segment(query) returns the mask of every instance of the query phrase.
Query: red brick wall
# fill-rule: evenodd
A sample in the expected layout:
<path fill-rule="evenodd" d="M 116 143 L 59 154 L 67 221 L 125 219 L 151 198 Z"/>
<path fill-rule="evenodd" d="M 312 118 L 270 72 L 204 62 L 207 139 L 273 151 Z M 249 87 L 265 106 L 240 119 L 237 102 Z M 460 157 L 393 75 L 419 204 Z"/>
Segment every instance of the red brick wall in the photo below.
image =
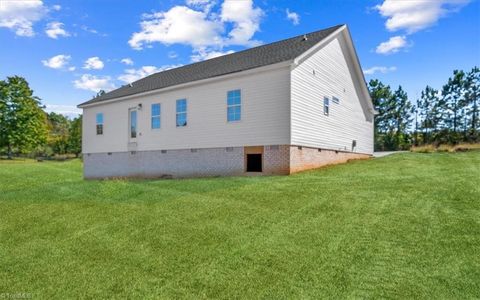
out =
<path fill-rule="evenodd" d="M 354 153 L 336 151 L 332 150 L 321 150 L 314 148 L 303 147 L 300 149 L 296 146 L 290 146 L 290 174 L 306 170 L 318 168 L 324 166 L 333 164 L 344 163 L 349 160 L 356 159 L 367 159 L 371 155 Z"/>
<path fill-rule="evenodd" d="M 290 145 L 276 145 L 274 146 L 265 146 L 263 154 L 264 163 L 264 174 L 269 174 L 288 175 L 290 172 L 289 166 L 290 166 Z"/>

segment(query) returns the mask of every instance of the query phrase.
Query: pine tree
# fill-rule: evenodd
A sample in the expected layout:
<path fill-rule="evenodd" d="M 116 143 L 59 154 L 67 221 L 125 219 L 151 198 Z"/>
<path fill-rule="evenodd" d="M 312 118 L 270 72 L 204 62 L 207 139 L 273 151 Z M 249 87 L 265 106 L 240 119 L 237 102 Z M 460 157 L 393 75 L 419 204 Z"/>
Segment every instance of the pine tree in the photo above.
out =
<path fill-rule="evenodd" d="M 439 119 L 436 109 L 438 106 L 439 100 L 438 95 L 438 91 L 429 86 L 427 86 L 421 93 L 421 98 L 417 102 L 418 112 L 420 120 L 420 129 L 422 132 L 422 137 L 423 143 L 431 143 L 431 133 L 437 129 L 438 118 Z"/>
<path fill-rule="evenodd" d="M 409 135 L 408 132 L 411 126 L 413 120 L 413 116 L 414 108 L 411 102 L 409 101 L 408 96 L 400 85 L 394 93 L 392 99 L 394 103 L 394 108 L 392 112 L 392 120 L 394 125 L 395 145 L 395 150 L 408 148 L 410 146 L 410 142 L 408 140 Z"/>
<path fill-rule="evenodd" d="M 480 84 L 480 68 L 475 66 L 471 71 L 467 73 L 464 83 L 465 92 L 466 112 L 467 117 L 470 124 L 469 129 L 470 141 L 477 141 L 479 138 L 479 127 L 480 123 L 478 119 L 479 118 Z"/>
<path fill-rule="evenodd" d="M 390 127 L 390 123 L 392 107 L 392 93 L 390 87 L 384 84 L 378 80 L 371 80 L 369 83 L 369 89 L 372 101 L 374 106 L 378 113 L 375 115 L 374 124 L 374 142 L 376 150 L 387 150 L 385 138 L 386 139 L 386 135 Z"/>
<path fill-rule="evenodd" d="M 465 74 L 463 71 L 455 70 L 454 73 L 453 78 L 449 78 L 447 84 L 443 86 L 442 95 L 445 114 L 443 120 L 443 125 L 446 130 L 446 134 L 448 135 L 448 142 L 455 143 L 459 141 L 459 135 L 458 137 L 459 128 L 461 128 L 463 120 L 462 109 L 463 104 L 462 101 L 465 92 L 464 88 Z M 450 134 L 449 131 L 453 131 Z"/>

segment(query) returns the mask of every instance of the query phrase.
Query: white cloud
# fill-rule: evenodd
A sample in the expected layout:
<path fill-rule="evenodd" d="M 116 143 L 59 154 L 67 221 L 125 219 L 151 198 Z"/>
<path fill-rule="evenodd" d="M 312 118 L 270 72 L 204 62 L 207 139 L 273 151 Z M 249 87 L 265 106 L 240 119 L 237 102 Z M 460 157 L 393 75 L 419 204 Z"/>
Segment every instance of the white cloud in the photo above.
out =
<path fill-rule="evenodd" d="M 79 89 L 90 90 L 88 91 L 98 92 L 102 90 L 108 91 L 114 89 L 115 87 L 111 81 L 111 77 L 109 76 L 97 76 L 89 74 L 84 74 L 79 78 L 81 79 L 75 80 L 73 81 L 75 88 Z"/>
<path fill-rule="evenodd" d="M 60 69 L 68 65 L 69 61 L 71 58 L 71 56 L 62 54 L 49 58 L 51 59 L 43 60 L 42 61 L 43 65 L 50 68 L 56 69 Z"/>
<path fill-rule="evenodd" d="M 56 4 L 58 5 L 54 5 L 53 4 L 52 9 L 56 11 L 60 11 L 61 9 L 61 5 Z"/>
<path fill-rule="evenodd" d="M 292 12 L 287 8 L 286 11 L 286 15 L 287 19 L 291 21 L 293 24 L 294 25 L 298 25 L 300 22 L 300 17 L 298 13 Z"/>
<path fill-rule="evenodd" d="M 226 52 L 209 50 L 205 48 L 199 48 L 201 49 L 197 49 L 193 55 L 191 55 L 191 60 L 192 62 L 196 62 L 205 60 L 221 56 L 228 54 L 230 54 L 236 52 L 232 50 L 224 51 Z"/>
<path fill-rule="evenodd" d="M 389 54 L 398 52 L 399 50 L 408 46 L 407 41 L 405 36 L 393 36 L 395 37 L 391 37 L 388 41 L 384 42 L 377 46 L 376 51 L 376 53 L 381 54 Z"/>
<path fill-rule="evenodd" d="M 126 65 L 133 65 L 134 63 L 132 59 L 128 58 L 124 58 L 121 60 L 121 64 L 122 63 Z"/>
<path fill-rule="evenodd" d="M 14 31 L 17 36 L 26 36 L 30 37 L 35 35 L 33 28 L 33 24 L 43 18 L 47 12 L 47 9 L 41 0 L 20 0 L 10 1 L 0 0 L 0 27 L 8 28 Z"/>
<path fill-rule="evenodd" d="M 156 42 L 160 42 L 167 45 L 176 43 L 188 45 L 195 47 L 207 45 L 217 44 L 221 43 L 220 33 L 222 29 L 221 24 L 207 18 L 207 14 L 200 11 L 196 11 L 184 6 L 176 6 L 165 12 L 159 12 L 152 14 L 147 14 L 143 16 L 143 20 L 140 25 L 142 29 L 140 32 L 134 33 L 129 41 L 130 46 L 135 49 L 142 49 L 144 45 Z"/>
<path fill-rule="evenodd" d="M 228 34 L 230 39 L 226 44 L 231 44 L 253 46 L 260 44 L 260 41 L 250 40 L 259 28 L 261 18 L 265 13 L 258 7 L 254 8 L 253 4 L 253 0 L 244 0 L 240 1 L 236 0 L 225 0 L 222 5 L 221 13 L 220 17 L 223 22 L 233 22 L 233 28 Z"/>
<path fill-rule="evenodd" d="M 104 64 L 100 59 L 99 57 L 91 57 L 86 60 L 84 65 L 83 68 L 86 69 L 90 69 L 99 70 L 103 69 L 104 65 Z"/>
<path fill-rule="evenodd" d="M 408 33 L 412 33 L 429 27 L 435 24 L 438 20 L 446 15 L 450 12 L 457 11 L 471 1 L 469 0 L 411 0 L 407 1 L 391 0 L 385 0 L 382 4 L 375 7 L 383 17 L 387 18 L 386 24 L 386 28 L 391 31 L 404 30 Z"/>
<path fill-rule="evenodd" d="M 204 11 L 205 12 L 209 12 L 216 3 L 216 1 L 212 0 L 186 0 L 186 4 L 194 8 L 198 8 Z"/>
<path fill-rule="evenodd" d="M 45 110 L 48 112 L 53 112 L 67 116 L 73 118 L 79 116 L 82 112 L 82 110 L 72 105 L 64 105 L 46 104 Z"/>
<path fill-rule="evenodd" d="M 47 26 L 45 32 L 50 38 L 56 39 L 60 36 L 68 37 L 70 35 L 66 30 L 62 28 L 64 24 L 60 22 L 51 22 L 47 24 Z"/>
<path fill-rule="evenodd" d="M 138 80 L 152 74 L 163 71 L 175 68 L 180 66 L 182 65 L 167 65 L 165 66 L 160 67 L 150 66 L 142 66 L 141 68 L 137 69 L 126 69 L 123 74 L 118 77 L 118 80 L 122 81 L 126 83 L 130 83 Z"/>
<path fill-rule="evenodd" d="M 252 0 L 225 0 L 222 5 L 219 13 L 214 13 L 207 10 L 195 10 L 200 5 L 211 4 L 215 2 L 210 2 L 198 0 L 187 1 L 193 8 L 185 6 L 174 6 L 170 10 L 163 12 L 157 12 L 150 14 L 144 14 L 140 24 L 141 31 L 134 33 L 129 41 L 131 47 L 138 50 L 149 46 L 153 43 L 158 42 L 168 45 L 173 44 L 182 44 L 191 46 L 194 50 L 203 47 L 215 48 L 218 50 L 227 45 L 239 45 L 246 46 L 259 45 L 259 41 L 252 40 L 253 36 L 259 29 L 261 18 L 264 13 L 260 8 L 254 6 Z M 227 28 L 232 29 L 225 35 Z"/>
<path fill-rule="evenodd" d="M 367 75 L 372 75 L 376 73 L 380 73 L 384 74 L 396 71 L 398 69 L 394 66 L 390 67 L 380 66 L 376 66 L 372 67 L 363 71 L 364 74 Z"/>
<path fill-rule="evenodd" d="M 67 69 L 70 71 L 75 71 L 76 69 L 76 67 L 74 66 L 70 67 Z"/>
<path fill-rule="evenodd" d="M 91 28 L 85 25 L 74 25 L 72 26 L 77 26 L 82 30 L 88 33 L 94 34 L 99 36 L 104 37 L 108 36 L 108 34 L 99 32 L 99 31 L 93 28 Z"/>
<path fill-rule="evenodd" d="M 95 34 L 98 34 L 98 31 L 94 29 L 90 28 L 89 27 L 85 25 L 81 25 L 80 28 L 84 31 Z"/>

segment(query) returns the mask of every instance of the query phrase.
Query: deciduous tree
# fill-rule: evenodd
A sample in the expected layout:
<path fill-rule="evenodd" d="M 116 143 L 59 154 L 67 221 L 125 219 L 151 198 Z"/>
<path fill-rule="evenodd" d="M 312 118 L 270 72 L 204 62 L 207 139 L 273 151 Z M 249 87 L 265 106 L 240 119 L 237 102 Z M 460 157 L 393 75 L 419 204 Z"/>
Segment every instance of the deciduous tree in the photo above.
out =
<path fill-rule="evenodd" d="M 42 108 L 41 103 L 39 98 L 33 95 L 33 92 L 28 83 L 24 78 L 18 76 L 9 77 L 0 83 L 0 147 L 7 147 L 8 158 L 11 158 L 14 150 L 23 153 L 30 151 L 35 147 L 45 142 L 47 134 L 46 121 L 46 116 Z"/>

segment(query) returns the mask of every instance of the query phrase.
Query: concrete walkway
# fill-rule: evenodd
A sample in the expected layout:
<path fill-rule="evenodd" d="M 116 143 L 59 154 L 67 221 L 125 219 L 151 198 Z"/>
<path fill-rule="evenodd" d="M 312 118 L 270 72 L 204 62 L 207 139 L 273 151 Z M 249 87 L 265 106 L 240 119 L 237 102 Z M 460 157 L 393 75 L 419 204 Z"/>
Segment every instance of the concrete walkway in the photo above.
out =
<path fill-rule="evenodd" d="M 400 153 L 405 153 L 409 151 L 382 151 L 380 152 L 375 152 L 373 153 L 373 157 L 378 158 L 386 156 L 393 154 Z"/>

